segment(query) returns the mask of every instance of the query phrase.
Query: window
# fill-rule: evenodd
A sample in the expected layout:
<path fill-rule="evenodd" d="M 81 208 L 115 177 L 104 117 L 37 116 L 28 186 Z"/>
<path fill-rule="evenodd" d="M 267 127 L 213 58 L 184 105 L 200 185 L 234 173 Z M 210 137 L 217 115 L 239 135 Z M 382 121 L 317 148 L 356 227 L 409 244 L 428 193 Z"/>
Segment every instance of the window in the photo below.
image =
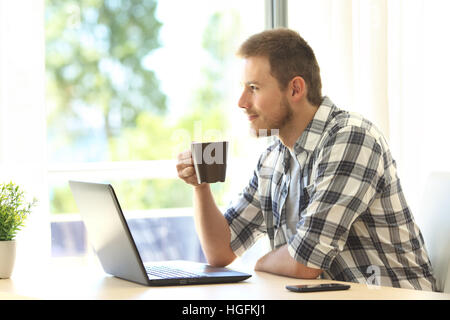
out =
<path fill-rule="evenodd" d="M 191 216 L 192 188 L 176 177 L 175 160 L 177 153 L 187 149 L 191 141 L 226 139 L 230 141 L 231 155 L 229 175 L 243 169 L 240 180 L 213 185 L 212 189 L 219 206 L 225 206 L 231 198 L 230 191 L 246 184 L 256 160 L 253 152 L 247 152 L 256 146 L 247 135 L 247 123 L 236 106 L 239 92 L 239 69 L 234 54 L 239 44 L 248 36 L 264 29 L 264 5 L 259 1 L 197 1 L 194 8 L 191 2 L 171 0 L 158 1 L 154 0 L 65 1 L 47 0 L 45 10 L 46 38 L 47 112 L 50 208 L 52 217 L 52 255 L 72 255 L 85 254 L 87 247 L 83 229 L 67 180 L 72 179 L 109 182 L 114 186 L 126 215 L 130 217 L 132 232 L 136 230 L 138 244 L 145 244 L 154 249 L 146 234 L 138 231 L 141 225 L 153 223 L 158 231 L 170 238 L 179 223 L 193 226 L 185 237 L 196 238 Z M 173 256 L 184 250 L 175 250 Z"/>

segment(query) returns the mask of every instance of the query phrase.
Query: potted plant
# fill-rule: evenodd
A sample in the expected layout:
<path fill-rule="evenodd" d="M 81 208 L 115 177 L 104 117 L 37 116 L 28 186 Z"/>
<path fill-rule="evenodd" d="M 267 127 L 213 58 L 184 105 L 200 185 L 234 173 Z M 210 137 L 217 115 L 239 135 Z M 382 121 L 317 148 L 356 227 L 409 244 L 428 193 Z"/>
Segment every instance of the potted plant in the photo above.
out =
<path fill-rule="evenodd" d="M 24 192 L 19 187 L 12 182 L 0 184 L 0 278 L 9 278 L 12 272 L 15 260 L 16 252 L 16 243 L 15 238 L 17 233 L 24 225 L 26 219 L 32 208 L 36 203 L 36 199 L 30 202 L 26 202 Z"/>

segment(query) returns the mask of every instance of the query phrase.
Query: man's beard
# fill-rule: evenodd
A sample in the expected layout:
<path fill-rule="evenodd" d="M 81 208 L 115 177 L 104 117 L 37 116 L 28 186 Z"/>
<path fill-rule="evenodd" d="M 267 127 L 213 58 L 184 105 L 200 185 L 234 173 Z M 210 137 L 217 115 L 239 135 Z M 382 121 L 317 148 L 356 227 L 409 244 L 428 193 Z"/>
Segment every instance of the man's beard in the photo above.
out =
<path fill-rule="evenodd" d="M 250 131 L 253 136 L 260 137 L 265 137 L 274 135 L 277 136 L 279 132 L 286 124 L 292 120 L 293 114 L 292 110 L 286 97 L 284 97 L 280 103 L 280 112 L 282 112 L 282 117 L 279 119 L 274 121 L 270 120 L 270 121 L 266 126 L 266 128 L 258 128 L 256 129 L 252 127 Z"/>

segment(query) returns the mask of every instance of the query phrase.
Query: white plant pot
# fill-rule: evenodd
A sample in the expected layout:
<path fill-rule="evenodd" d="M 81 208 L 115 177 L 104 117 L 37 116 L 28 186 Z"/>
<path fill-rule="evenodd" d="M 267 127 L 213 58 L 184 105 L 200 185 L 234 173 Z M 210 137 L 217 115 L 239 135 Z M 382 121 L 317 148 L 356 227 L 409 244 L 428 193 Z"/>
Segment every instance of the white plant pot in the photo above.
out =
<path fill-rule="evenodd" d="M 0 241 L 0 279 L 3 279 L 10 278 L 11 275 L 13 270 L 16 254 L 16 242 L 15 240 L 12 240 L 8 241 Z"/>

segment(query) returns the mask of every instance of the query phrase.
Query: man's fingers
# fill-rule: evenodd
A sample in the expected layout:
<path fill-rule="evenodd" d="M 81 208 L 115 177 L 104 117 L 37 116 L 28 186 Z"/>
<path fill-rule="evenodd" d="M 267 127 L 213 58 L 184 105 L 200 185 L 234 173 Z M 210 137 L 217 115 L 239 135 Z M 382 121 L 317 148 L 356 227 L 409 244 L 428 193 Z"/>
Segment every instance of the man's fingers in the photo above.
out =
<path fill-rule="evenodd" d="M 193 164 L 192 158 L 190 157 L 188 158 L 180 159 L 178 160 L 178 164 L 182 164 L 191 165 Z"/>
<path fill-rule="evenodd" d="M 195 170 L 194 167 L 190 166 L 188 167 L 187 167 L 180 171 L 179 175 L 183 178 L 187 178 L 194 175 L 195 174 Z"/>
<path fill-rule="evenodd" d="M 193 165 L 191 149 L 178 154 L 177 159 L 178 160 L 176 166 L 179 178 L 180 178 L 186 182 L 187 183 L 196 186 L 198 185 L 197 179 L 194 167 Z"/>
<path fill-rule="evenodd" d="M 193 168 L 192 161 L 188 159 L 184 159 L 186 160 L 178 160 L 177 165 L 176 163 L 176 168 L 178 172 L 183 171 L 185 169 L 190 167 Z"/>
<path fill-rule="evenodd" d="M 192 155 L 191 150 L 186 150 L 186 151 L 179 153 L 177 157 L 178 159 L 179 160 L 190 159 Z"/>

